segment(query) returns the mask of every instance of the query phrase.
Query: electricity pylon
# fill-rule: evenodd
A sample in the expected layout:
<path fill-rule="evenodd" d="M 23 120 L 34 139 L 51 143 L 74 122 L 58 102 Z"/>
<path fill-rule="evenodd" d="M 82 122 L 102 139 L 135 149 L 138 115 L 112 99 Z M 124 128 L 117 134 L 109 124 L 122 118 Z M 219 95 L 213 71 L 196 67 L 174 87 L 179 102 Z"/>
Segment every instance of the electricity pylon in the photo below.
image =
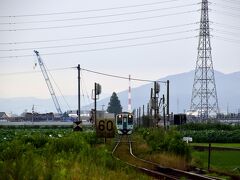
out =
<path fill-rule="evenodd" d="M 208 0 L 202 0 L 201 7 L 200 31 L 199 35 L 198 54 L 196 63 L 195 74 L 192 92 L 191 105 L 191 110 L 199 113 L 198 114 L 200 119 L 207 119 L 211 115 L 215 113 L 219 113 L 218 101 L 214 73 L 213 64 L 211 52 L 210 35 L 209 25 L 208 6 Z"/>

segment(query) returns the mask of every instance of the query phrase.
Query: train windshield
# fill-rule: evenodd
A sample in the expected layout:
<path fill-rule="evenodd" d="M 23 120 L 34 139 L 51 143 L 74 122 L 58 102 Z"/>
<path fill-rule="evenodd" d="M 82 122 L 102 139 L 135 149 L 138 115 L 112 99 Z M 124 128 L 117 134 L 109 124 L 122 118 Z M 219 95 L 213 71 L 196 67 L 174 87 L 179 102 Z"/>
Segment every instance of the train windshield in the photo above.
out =
<path fill-rule="evenodd" d="M 134 116 L 130 115 L 128 117 L 128 124 L 131 125 L 133 124 L 133 117 Z"/>
<path fill-rule="evenodd" d="M 117 115 L 117 125 L 121 125 L 122 123 L 122 116 L 121 115 Z"/>

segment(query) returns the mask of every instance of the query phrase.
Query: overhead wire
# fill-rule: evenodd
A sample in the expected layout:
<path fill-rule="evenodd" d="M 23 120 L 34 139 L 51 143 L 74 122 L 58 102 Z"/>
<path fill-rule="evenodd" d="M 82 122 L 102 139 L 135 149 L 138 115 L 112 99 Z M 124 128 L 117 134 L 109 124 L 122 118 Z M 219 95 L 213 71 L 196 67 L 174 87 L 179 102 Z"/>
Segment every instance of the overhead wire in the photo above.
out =
<path fill-rule="evenodd" d="M 84 68 L 81 68 L 81 70 L 92 73 L 100 75 L 107 76 L 109 77 L 122 79 L 129 80 L 129 76 L 127 77 L 117 75 L 109 74 L 105 73 L 92 70 Z M 166 81 L 154 80 L 141 79 L 137 78 L 132 78 L 131 76 L 130 80 L 136 81 L 149 82 L 154 82 L 156 81 L 162 83 L 166 83 Z"/>
<path fill-rule="evenodd" d="M 217 35 L 213 35 L 213 37 L 215 37 L 221 40 L 228 42 L 235 43 L 239 44 L 240 42 L 240 38 L 239 40 L 233 39 L 228 38 L 219 36 Z"/>
<path fill-rule="evenodd" d="M 138 7 L 153 5 L 160 4 L 168 3 L 172 2 L 181 1 L 183 0 L 165 0 L 167 1 L 162 1 L 147 3 L 134 5 L 122 6 L 106 8 L 92 9 L 76 11 L 59 12 L 51 13 L 45 13 L 31 14 L 27 14 L 11 15 L 1 15 L 0 18 L 12 18 L 23 17 L 40 16 L 46 16 L 57 15 L 70 14 L 83 13 L 90 12 L 94 12 L 110 10 L 122 9 Z"/>
<path fill-rule="evenodd" d="M 101 72 L 88 69 L 84 68 L 81 67 L 80 69 L 80 73 L 81 71 L 85 71 L 87 72 L 96 74 L 109 77 L 116 78 L 120 79 L 129 80 L 129 77 L 130 76 L 122 76 L 106 73 Z M 156 82 L 156 81 L 160 83 L 166 84 L 167 82 L 168 81 L 156 80 L 143 79 L 137 78 L 131 78 L 133 77 L 130 78 L 132 81 L 149 82 Z M 16 75 L 20 73 L 24 73 L 22 72 L 14 72 L 16 73 L 0 74 L 0 76 L 3 75 L 14 75 L 12 74 Z M 62 69 L 62 70 L 71 68 L 72 69 L 77 69 L 77 67 L 67 67 L 65 68 L 59 68 L 57 69 Z M 85 83 L 83 78 L 81 78 L 83 83 Z M 47 71 L 52 71 L 51 69 Z M 33 71 L 29 72 L 32 73 L 33 73 Z M 28 72 L 23 72 L 26 73 L 30 73 Z M 37 71 L 40 72 L 42 71 Z M 89 95 L 88 96 L 89 98 Z"/>
<path fill-rule="evenodd" d="M 219 0 L 226 3 L 231 3 L 235 5 L 240 5 L 239 1 L 238 0 L 234 1 L 236 0 Z"/>
<path fill-rule="evenodd" d="M 212 12 L 217 13 L 220 15 L 223 15 L 232 17 L 236 18 L 240 18 L 240 14 L 228 13 L 230 12 L 218 10 L 212 9 Z"/>
<path fill-rule="evenodd" d="M 227 24 L 217 22 L 213 22 L 213 24 L 221 27 L 229 29 L 229 28 L 237 30 L 240 30 L 240 26 L 235 26 Z"/>
<path fill-rule="evenodd" d="M 48 20 L 29 21 L 15 22 L 1 22 L 0 25 L 10 25 L 25 24 L 40 23 L 57 22 L 69 21 L 80 20 L 94 19 L 99 18 L 113 17 L 117 16 L 128 15 L 144 13 L 151 12 L 166 10 L 180 8 L 184 7 L 188 7 L 200 4 L 198 3 L 191 3 L 193 4 L 189 4 L 176 6 L 164 8 L 160 8 L 154 9 L 145 10 L 130 12 L 120 13 L 104 15 L 92 16 L 84 17 L 68 18 Z"/>
<path fill-rule="evenodd" d="M 61 96 L 66 104 L 68 108 L 69 111 L 71 109 L 70 106 L 62 92 L 60 88 L 53 77 L 51 73 L 48 69 L 45 63 L 44 64 L 45 68 L 47 69 L 48 73 L 49 74 L 51 78 L 58 90 L 61 95 Z"/>
<path fill-rule="evenodd" d="M 236 37 L 239 37 L 240 36 L 240 32 L 238 33 L 236 33 L 228 31 L 217 29 L 215 28 L 212 30 L 218 32 L 216 33 L 224 34 Z"/>
<path fill-rule="evenodd" d="M 134 31 L 122 32 L 117 33 L 105 34 L 90 36 L 75 37 L 71 38 L 54 39 L 44 40 L 26 41 L 7 42 L 0 42 L 0 45 L 4 45 L 27 44 L 38 43 L 53 42 L 66 41 L 71 40 L 86 39 L 97 38 L 106 37 L 122 35 L 137 33 L 147 32 L 160 30 L 165 29 L 169 29 L 188 26 L 199 24 L 199 22 L 195 22 L 193 23 L 180 24 L 176 25 L 168 26 L 156 28 L 146 29 Z"/>
<path fill-rule="evenodd" d="M 86 43 L 75 44 L 59 45 L 54 46 L 36 47 L 27 48 L 9 49 L 0 49 L 0 52 L 22 51 L 36 49 L 40 50 L 41 49 L 46 49 L 61 48 L 65 47 L 82 46 L 90 45 L 103 44 L 119 42 L 130 41 L 142 39 L 154 38 L 155 37 L 166 36 L 170 35 L 181 34 L 185 33 L 192 32 L 196 31 L 198 29 L 192 29 L 188 30 L 175 32 L 165 33 L 155 35 L 135 37 L 131 38 L 127 38 L 123 39 L 123 38 L 115 40 L 102 41 Z"/>
<path fill-rule="evenodd" d="M 174 16 L 179 15 L 193 13 L 201 11 L 198 8 L 197 10 L 193 10 L 180 12 L 167 14 L 144 17 L 141 17 L 129 19 L 115 20 L 111 21 L 107 21 L 95 23 L 76 24 L 70 25 L 54 26 L 42 27 L 28 28 L 24 28 L 6 29 L 0 29 L 0 32 L 4 32 L 19 31 L 23 31 L 38 30 L 42 30 L 57 29 L 77 27 L 90 26 L 98 25 L 109 24 L 116 23 L 127 22 L 143 20 L 150 19 L 165 17 Z"/>
<path fill-rule="evenodd" d="M 51 79 L 54 83 L 62 97 L 68 108 L 69 109 L 71 109 L 70 106 L 62 92 L 59 86 L 58 85 L 50 72 L 51 71 L 56 71 L 63 70 L 72 69 L 76 67 L 70 67 L 60 68 L 48 69 L 46 65 L 45 66 L 47 70 L 49 75 L 50 75 Z M 38 71 L 28 71 L 22 72 L 6 73 L 0 73 L 0 76 L 6 76 L 25 74 L 39 73 L 43 73 L 40 70 Z"/>
<path fill-rule="evenodd" d="M 83 72 L 80 70 L 81 76 L 81 81 L 83 84 L 84 89 L 86 93 L 89 105 L 91 104 L 90 97 L 86 87 L 86 84 L 84 78 Z"/>
<path fill-rule="evenodd" d="M 40 69 L 39 71 L 30 71 L 20 72 L 6 73 L 0 73 L 0 76 L 6 76 L 17 75 L 32 74 L 37 73 L 41 73 Z M 48 69 L 48 71 L 59 71 L 64 70 L 75 69 L 75 67 L 67 67 L 63 68 L 60 68 Z"/>
<path fill-rule="evenodd" d="M 81 86 L 80 84 L 81 90 L 81 97 L 82 97 L 84 102 L 86 102 L 85 96 L 82 86 L 82 82 L 80 80 L 80 82 Z"/>
<path fill-rule="evenodd" d="M 177 41 L 184 40 L 192 39 L 197 37 L 199 36 L 186 36 L 188 37 L 177 38 L 173 39 L 163 40 L 151 42 L 143 43 L 139 43 L 128 45 L 124 45 L 108 47 L 92 49 L 81 50 L 69 51 L 58 52 L 48 53 L 42 53 L 42 55 L 55 55 L 66 54 L 79 53 L 92 52 L 96 51 L 109 50 L 125 48 L 132 47 L 142 46 L 158 44 L 162 43 L 173 42 Z M 0 59 L 20 58 L 27 57 L 32 57 L 34 56 L 29 54 L 27 55 L 18 55 L 4 56 L 0 56 Z M 2 60 L 0 60 L 0 61 L 4 61 Z"/>
<path fill-rule="evenodd" d="M 215 2 L 211 2 L 211 4 L 215 5 L 222 8 L 226 9 L 226 8 L 237 11 L 239 12 L 240 10 L 240 6 L 238 7 L 234 7 L 227 5 L 223 4 L 216 2 L 218 3 Z"/>

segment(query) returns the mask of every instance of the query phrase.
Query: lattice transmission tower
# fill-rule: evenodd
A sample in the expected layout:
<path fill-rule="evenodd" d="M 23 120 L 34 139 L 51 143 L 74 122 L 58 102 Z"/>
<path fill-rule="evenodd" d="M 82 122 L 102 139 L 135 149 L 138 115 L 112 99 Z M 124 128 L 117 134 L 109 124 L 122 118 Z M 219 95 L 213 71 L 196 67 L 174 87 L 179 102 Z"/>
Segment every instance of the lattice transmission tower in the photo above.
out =
<path fill-rule="evenodd" d="M 196 63 L 195 74 L 192 92 L 191 105 L 191 110 L 197 112 L 200 119 L 207 119 L 211 115 L 215 114 L 219 112 L 218 101 L 215 81 L 213 65 L 212 57 L 211 53 L 210 32 L 209 27 L 208 4 L 208 0 L 202 0 L 201 7 L 200 31 L 199 36 L 198 51 L 198 55 Z"/>

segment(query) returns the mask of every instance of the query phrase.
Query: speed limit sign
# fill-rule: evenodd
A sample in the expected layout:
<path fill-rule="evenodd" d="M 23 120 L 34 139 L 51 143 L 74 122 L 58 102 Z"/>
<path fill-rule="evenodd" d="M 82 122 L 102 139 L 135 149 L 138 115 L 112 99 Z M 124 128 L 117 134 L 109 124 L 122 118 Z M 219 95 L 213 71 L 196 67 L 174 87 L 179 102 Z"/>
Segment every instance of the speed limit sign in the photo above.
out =
<path fill-rule="evenodd" d="M 97 137 L 112 138 L 114 137 L 115 133 L 115 124 L 113 119 L 99 119 L 98 121 L 97 119 L 96 128 Z"/>

